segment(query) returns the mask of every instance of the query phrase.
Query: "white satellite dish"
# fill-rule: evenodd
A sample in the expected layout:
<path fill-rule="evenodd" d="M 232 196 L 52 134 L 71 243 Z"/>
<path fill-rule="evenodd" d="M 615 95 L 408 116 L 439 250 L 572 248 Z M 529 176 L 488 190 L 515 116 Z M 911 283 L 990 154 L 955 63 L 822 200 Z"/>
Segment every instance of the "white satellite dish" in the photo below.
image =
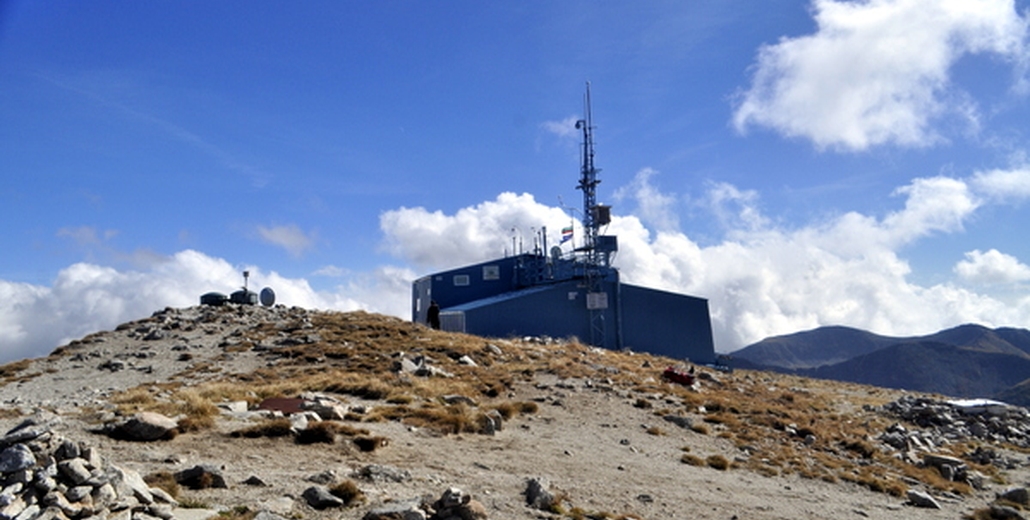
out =
<path fill-rule="evenodd" d="M 276 296 L 273 290 L 269 287 L 265 287 L 260 293 L 260 296 L 259 296 L 261 304 L 268 307 L 274 305 Z"/>

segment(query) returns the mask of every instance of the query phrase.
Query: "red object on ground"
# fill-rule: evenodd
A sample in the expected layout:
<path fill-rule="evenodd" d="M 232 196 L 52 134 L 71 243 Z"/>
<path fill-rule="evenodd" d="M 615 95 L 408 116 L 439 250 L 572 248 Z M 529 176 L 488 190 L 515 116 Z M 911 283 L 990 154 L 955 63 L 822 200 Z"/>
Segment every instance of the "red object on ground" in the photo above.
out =
<path fill-rule="evenodd" d="M 673 367 L 667 367 L 662 375 L 663 378 L 671 382 L 682 384 L 688 386 L 692 385 L 695 381 L 695 378 L 693 374 L 679 370 Z"/>
<path fill-rule="evenodd" d="M 268 410 L 279 411 L 286 415 L 298 413 L 302 411 L 305 400 L 298 398 L 267 398 L 260 403 L 257 408 L 260 410 Z"/>

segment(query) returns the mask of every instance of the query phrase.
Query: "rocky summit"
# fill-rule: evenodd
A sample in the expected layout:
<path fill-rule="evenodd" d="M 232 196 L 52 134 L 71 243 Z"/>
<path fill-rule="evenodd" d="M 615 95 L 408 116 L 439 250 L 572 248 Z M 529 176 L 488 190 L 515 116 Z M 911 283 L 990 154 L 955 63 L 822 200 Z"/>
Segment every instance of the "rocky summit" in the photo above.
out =
<path fill-rule="evenodd" d="M 1024 408 L 749 370 L 725 373 L 674 359 L 591 348 L 572 339 L 530 338 L 491 339 L 437 331 L 399 319 L 361 312 L 344 313 L 232 304 L 161 310 L 146 318 L 72 341 L 45 357 L 0 366 L 0 520 L 306 519 L 666 519 L 670 518 L 767 519 L 828 518 L 1026 518 L 1030 502 L 1030 416 Z M 667 380 L 663 376 L 669 366 L 693 377 Z"/>

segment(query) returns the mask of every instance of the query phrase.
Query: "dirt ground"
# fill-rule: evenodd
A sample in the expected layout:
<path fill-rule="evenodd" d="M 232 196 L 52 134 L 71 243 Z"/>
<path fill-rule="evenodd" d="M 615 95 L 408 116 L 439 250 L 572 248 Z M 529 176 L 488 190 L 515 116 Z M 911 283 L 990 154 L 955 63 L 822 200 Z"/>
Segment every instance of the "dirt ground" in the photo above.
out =
<path fill-rule="evenodd" d="M 288 438 L 235 438 L 228 434 L 252 423 L 226 412 L 211 430 L 182 434 L 169 441 L 145 443 L 118 441 L 89 431 L 97 426 L 94 413 L 114 391 L 161 382 L 181 371 L 181 354 L 156 341 L 146 347 L 157 354 L 134 361 L 123 371 L 97 370 L 97 365 L 121 352 L 140 352 L 141 342 L 114 335 L 82 352 L 98 351 L 97 355 L 40 358 L 25 370 L 36 375 L 0 385 L 1 428 L 6 431 L 35 409 L 53 410 L 63 418 L 56 430 L 64 436 L 99 448 L 105 461 L 146 474 L 208 464 L 223 468 L 229 489 L 186 490 L 182 500 L 217 512 L 243 506 L 252 510 L 264 509 L 293 518 L 359 519 L 371 508 L 392 500 L 439 495 L 450 486 L 461 488 L 486 506 L 490 519 L 564 518 L 525 506 L 526 481 L 531 478 L 547 478 L 553 491 L 565 498 L 563 508 L 591 513 L 596 518 L 695 519 L 783 519 L 867 518 L 956 519 L 988 504 L 1003 487 L 1030 483 L 1026 466 L 1004 472 L 1007 483 L 963 497 L 937 496 L 941 510 L 908 506 L 905 499 L 842 481 L 833 482 L 790 475 L 764 476 L 740 467 L 722 470 L 682 463 L 684 452 L 704 458 L 718 454 L 732 461 L 743 455 L 730 440 L 676 426 L 639 405 L 640 394 L 579 378 L 565 379 L 544 373 L 514 385 L 508 398 L 539 403 L 537 412 L 514 417 L 495 435 L 470 434 L 444 435 L 393 421 L 359 424 L 390 442 L 372 453 L 360 452 L 350 443 L 299 445 Z M 410 471 L 410 481 L 378 482 L 354 478 L 365 497 L 364 503 L 345 509 L 315 511 L 300 498 L 313 475 L 332 470 L 341 479 L 372 463 Z M 220 374 L 251 371 L 263 363 L 257 355 L 243 351 L 229 360 L 221 357 Z M 194 360 L 215 356 L 220 335 L 192 338 Z M 848 409 L 851 396 L 842 388 L 839 408 Z M 252 475 L 262 479 L 266 487 L 244 484 Z M 352 405 L 372 405 L 376 403 L 344 397 Z M 1026 455 L 1010 454 L 1025 461 Z"/>

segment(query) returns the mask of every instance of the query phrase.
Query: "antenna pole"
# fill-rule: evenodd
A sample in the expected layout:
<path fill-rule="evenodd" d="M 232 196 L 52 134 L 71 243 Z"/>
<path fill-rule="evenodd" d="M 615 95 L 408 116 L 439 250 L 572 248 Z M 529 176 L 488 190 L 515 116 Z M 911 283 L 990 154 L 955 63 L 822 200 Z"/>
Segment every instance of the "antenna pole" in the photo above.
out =
<path fill-rule="evenodd" d="M 597 178 L 598 169 L 594 167 L 594 154 L 593 131 L 590 88 L 590 82 L 586 83 L 584 119 L 577 121 L 575 127 L 583 131 L 583 140 L 581 154 L 581 177 L 577 189 L 583 190 L 583 208 L 584 248 L 587 253 L 587 263 L 592 266 L 598 265 L 599 257 L 595 246 L 599 228 L 595 214 L 596 200 L 596 187 L 600 182 Z"/>

